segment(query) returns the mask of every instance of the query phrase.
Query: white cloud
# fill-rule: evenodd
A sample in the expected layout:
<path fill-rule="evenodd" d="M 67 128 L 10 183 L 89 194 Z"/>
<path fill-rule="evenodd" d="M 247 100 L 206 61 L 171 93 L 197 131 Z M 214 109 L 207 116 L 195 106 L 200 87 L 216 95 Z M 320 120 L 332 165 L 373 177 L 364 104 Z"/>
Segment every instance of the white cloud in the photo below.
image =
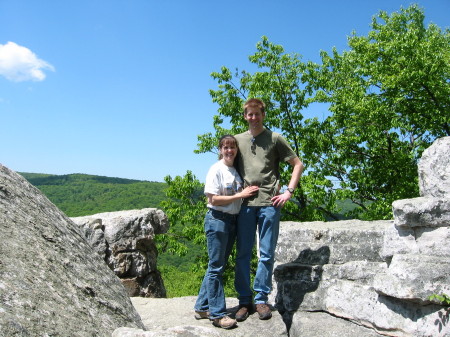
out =
<path fill-rule="evenodd" d="M 13 42 L 7 42 L 5 45 L 0 44 L 0 75 L 11 81 L 19 82 L 24 81 L 41 81 L 45 79 L 46 75 L 43 70 L 48 70 L 55 71 L 54 67 L 50 64 L 38 58 L 32 51 L 25 47 L 20 46 Z"/>

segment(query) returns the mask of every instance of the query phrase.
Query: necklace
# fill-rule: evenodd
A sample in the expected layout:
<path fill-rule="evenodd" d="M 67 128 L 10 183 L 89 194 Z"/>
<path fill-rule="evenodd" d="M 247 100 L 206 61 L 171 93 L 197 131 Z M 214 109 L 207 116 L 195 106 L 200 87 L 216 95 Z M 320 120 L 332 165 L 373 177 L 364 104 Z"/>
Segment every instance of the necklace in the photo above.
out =
<path fill-rule="evenodd" d="M 255 141 L 255 136 L 253 136 L 249 130 L 247 131 L 249 135 L 250 134 L 252 136 L 251 141 L 253 145 Z"/>

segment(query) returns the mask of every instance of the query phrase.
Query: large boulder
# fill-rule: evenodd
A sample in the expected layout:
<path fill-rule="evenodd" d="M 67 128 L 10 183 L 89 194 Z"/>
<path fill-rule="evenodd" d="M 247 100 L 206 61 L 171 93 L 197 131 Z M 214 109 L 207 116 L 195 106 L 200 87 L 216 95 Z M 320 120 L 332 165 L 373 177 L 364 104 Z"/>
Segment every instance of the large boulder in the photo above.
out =
<path fill-rule="evenodd" d="M 117 327 L 144 328 L 140 317 L 131 302 L 121 282 L 93 250 L 78 227 L 39 191 L 18 174 L 0 164 L 0 231 L 1 235 L 0 254 L 0 336 L 110 336 Z"/>
<path fill-rule="evenodd" d="M 153 208 L 146 209 L 101 213 L 88 216 L 71 218 L 82 230 L 93 248 L 121 280 L 128 292 L 129 296 L 156 297 L 166 297 L 166 291 L 160 273 L 157 269 L 157 250 L 154 240 L 155 234 L 166 233 L 169 227 L 169 222 L 167 217 L 161 210 Z"/>
<path fill-rule="evenodd" d="M 288 222 L 282 222 L 280 226 L 280 234 L 276 252 L 276 258 L 274 274 L 274 290 L 271 295 L 271 301 L 275 303 L 278 310 L 281 314 L 292 336 L 302 336 L 301 323 L 305 312 L 324 312 L 330 315 L 343 318 L 362 327 L 351 334 L 352 328 L 348 327 L 348 337 L 376 334 L 372 326 L 363 324 L 365 318 L 372 315 L 372 307 L 365 304 L 377 295 L 371 287 L 376 274 L 387 268 L 380 256 L 384 241 L 384 231 L 391 226 L 392 221 L 373 221 L 346 220 L 331 222 L 306 222 L 302 223 Z M 361 328 L 366 331 L 361 334 Z"/>

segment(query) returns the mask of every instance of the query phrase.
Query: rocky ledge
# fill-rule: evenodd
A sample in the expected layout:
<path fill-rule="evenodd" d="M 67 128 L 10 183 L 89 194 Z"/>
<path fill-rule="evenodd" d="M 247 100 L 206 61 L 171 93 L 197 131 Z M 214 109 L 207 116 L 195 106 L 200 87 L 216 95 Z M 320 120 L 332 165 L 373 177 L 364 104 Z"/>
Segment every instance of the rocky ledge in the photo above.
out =
<path fill-rule="evenodd" d="M 136 283 L 127 290 L 117 276 L 133 279 L 146 279 L 146 272 L 154 272 L 152 238 L 164 218 L 159 211 L 147 210 L 133 214 L 110 214 L 82 220 L 77 225 L 20 175 L 0 164 L 0 336 L 101 336 L 127 337 L 164 336 L 306 336 L 310 337 L 347 336 L 450 337 L 450 311 L 428 296 L 435 294 L 450 294 L 450 136 L 438 140 L 424 153 L 419 165 L 419 198 L 394 201 L 393 206 L 393 220 L 386 221 L 282 222 L 277 249 L 274 288 L 270 298 L 275 310 L 272 320 L 262 321 L 254 314 L 232 331 L 214 328 L 208 320 L 196 321 L 193 316 L 194 297 L 169 299 L 159 298 L 129 297 L 131 287 L 141 295 L 152 293 L 151 289 Z M 238 309 L 236 299 L 227 299 L 230 316 Z M 120 226 L 107 224 L 114 218 Z M 150 219 L 155 220 L 155 227 L 149 228 Z M 128 223 L 136 224 L 130 232 Z M 143 256 L 152 257 L 144 261 Z"/>

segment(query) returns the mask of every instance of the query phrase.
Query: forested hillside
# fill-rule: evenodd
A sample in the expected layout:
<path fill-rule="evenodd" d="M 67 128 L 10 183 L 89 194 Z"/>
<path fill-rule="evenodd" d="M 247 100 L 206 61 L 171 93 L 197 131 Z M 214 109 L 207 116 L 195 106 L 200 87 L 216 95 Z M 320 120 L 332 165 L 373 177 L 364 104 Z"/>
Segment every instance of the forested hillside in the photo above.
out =
<path fill-rule="evenodd" d="M 164 190 L 166 183 L 144 181 L 83 174 L 55 175 L 32 173 L 19 173 L 23 176 L 33 185 L 39 189 L 60 209 L 69 217 L 89 215 L 104 212 L 159 207 L 160 202 L 165 198 Z"/>
<path fill-rule="evenodd" d="M 23 173 L 19 173 L 41 191 L 60 209 L 69 217 L 82 216 L 105 212 L 153 207 L 162 209 L 161 201 L 168 200 L 164 190 L 168 187 L 167 183 L 154 182 L 81 174 L 55 175 L 36 173 Z M 204 248 L 202 244 L 196 243 L 192 240 L 187 239 L 182 235 L 176 235 L 186 246 L 187 255 L 179 256 L 163 249 L 159 251 L 158 262 L 158 268 L 162 274 L 167 292 L 168 297 L 196 295 L 200 283 L 204 273 L 203 269 L 197 267 L 191 270 L 198 262 Z M 188 229 L 182 224 L 171 221 L 172 233 L 177 233 Z M 227 286 L 227 294 L 234 294 L 231 281 Z M 343 208 L 352 206 L 348 203 L 343 203 Z M 206 205 L 203 205 L 200 213 L 204 213 Z M 183 278 L 186 282 L 179 282 Z M 198 189 L 203 190 L 199 184 Z M 162 248 L 158 244 L 158 249 Z M 231 276 L 227 275 L 227 279 Z"/>
<path fill-rule="evenodd" d="M 161 208 L 160 202 L 166 198 L 164 191 L 168 184 L 164 183 L 144 181 L 83 174 L 55 175 L 35 173 L 28 173 L 18 172 L 33 185 L 39 189 L 61 210 L 69 217 L 82 216 L 105 212 L 147 208 Z M 198 271 L 196 277 L 193 277 L 191 269 L 201 252 L 201 247 L 191 242 L 187 242 L 189 254 L 181 256 L 167 252 L 159 251 L 158 266 L 164 280 L 168 296 L 196 295 L 199 280 L 204 271 Z M 185 279 L 190 282 L 179 282 L 181 275 L 186 275 Z"/>

